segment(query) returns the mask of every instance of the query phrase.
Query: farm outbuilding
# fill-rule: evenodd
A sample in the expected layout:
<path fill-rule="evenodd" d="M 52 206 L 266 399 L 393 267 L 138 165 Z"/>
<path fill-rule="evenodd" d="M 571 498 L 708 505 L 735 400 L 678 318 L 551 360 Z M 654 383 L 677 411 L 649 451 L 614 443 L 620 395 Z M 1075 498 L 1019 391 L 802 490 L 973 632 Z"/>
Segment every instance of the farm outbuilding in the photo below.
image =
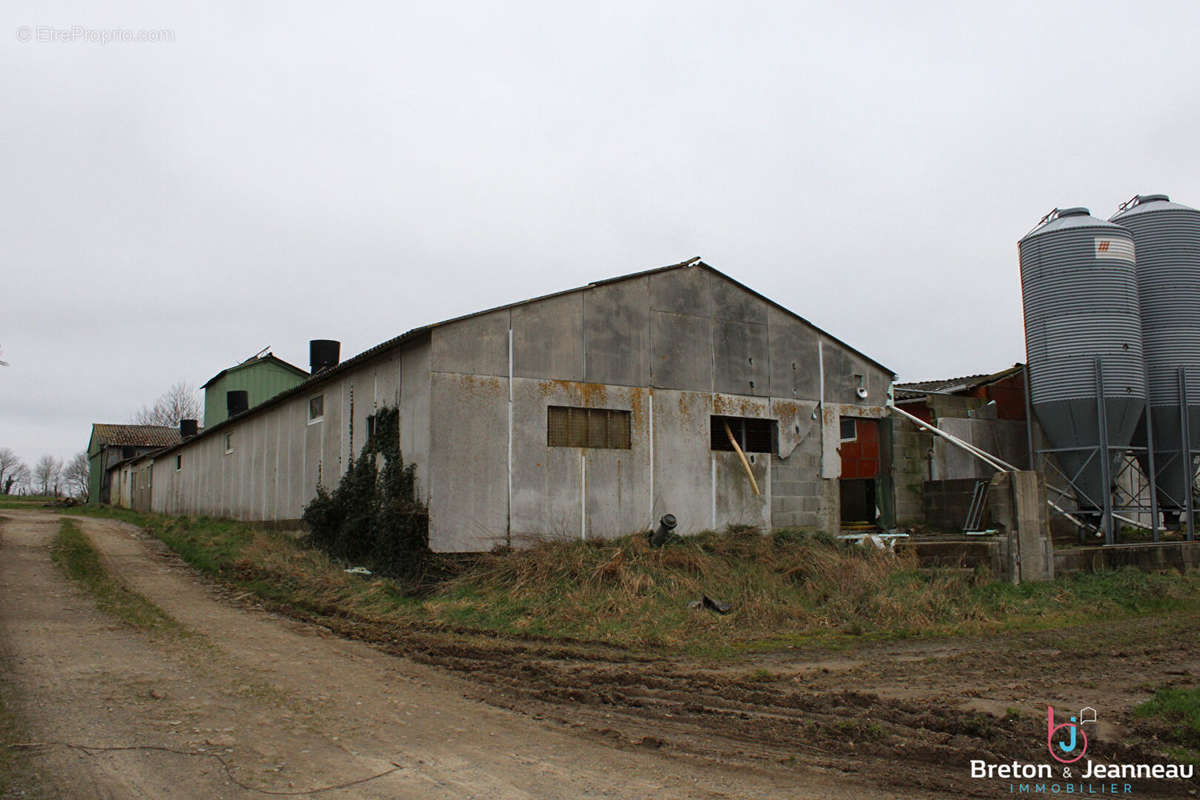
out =
<path fill-rule="evenodd" d="M 682 534 L 733 524 L 837 530 L 843 522 L 891 523 L 889 394 L 893 371 L 697 259 L 621 277 L 411 330 L 345 361 L 319 370 L 304 382 L 153 456 L 151 505 L 156 512 L 295 522 L 319 486 L 334 487 L 366 440 L 380 409 L 397 408 L 402 458 L 414 465 L 418 496 L 430 509 L 430 547 L 441 552 L 479 551 L 535 539 L 610 537 L 647 529 L 664 514 L 674 514 Z"/>
<path fill-rule="evenodd" d="M 179 442 L 181 438 L 179 430 L 170 426 L 95 423 L 86 450 L 89 463 L 89 502 L 97 504 L 114 502 L 111 496 L 111 480 L 113 467 L 120 462 L 142 455 Z"/>
<path fill-rule="evenodd" d="M 234 413 L 239 413 L 299 384 L 308 379 L 309 373 L 267 352 L 262 352 L 220 372 L 201 385 L 204 392 L 204 425 L 209 426 L 222 422 Z"/>

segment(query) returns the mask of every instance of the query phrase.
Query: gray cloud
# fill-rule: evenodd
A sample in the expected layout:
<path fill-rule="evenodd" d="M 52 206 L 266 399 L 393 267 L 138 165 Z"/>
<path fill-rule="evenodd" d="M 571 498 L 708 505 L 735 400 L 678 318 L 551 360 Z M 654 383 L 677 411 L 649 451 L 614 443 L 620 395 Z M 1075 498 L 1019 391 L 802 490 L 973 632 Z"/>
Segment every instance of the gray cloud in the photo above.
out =
<path fill-rule="evenodd" d="M 121 421 L 180 378 L 197 383 L 269 343 L 280 356 L 303 365 L 307 338 L 341 338 L 347 356 L 419 324 L 697 255 L 913 379 L 998 369 L 1024 358 L 1015 241 L 1054 205 L 1088 205 L 1102 216 L 1135 192 L 1165 191 L 1183 203 L 1200 204 L 1192 137 L 1200 110 L 1193 44 L 1200 10 L 1193 4 L 909 4 L 669 3 L 575 7 L 570 4 L 381 4 L 340 11 L 312 3 L 183 11 L 149 3 L 9 5 L 0 31 L 1 163 L 8 187 L 0 212 L 4 249 L 0 342 L 12 366 L 0 371 L 0 442 L 32 460 L 45 451 L 65 456 L 85 446 L 91 421 Z M 13 33 L 21 24 L 171 29 L 170 43 L 21 43 Z"/>

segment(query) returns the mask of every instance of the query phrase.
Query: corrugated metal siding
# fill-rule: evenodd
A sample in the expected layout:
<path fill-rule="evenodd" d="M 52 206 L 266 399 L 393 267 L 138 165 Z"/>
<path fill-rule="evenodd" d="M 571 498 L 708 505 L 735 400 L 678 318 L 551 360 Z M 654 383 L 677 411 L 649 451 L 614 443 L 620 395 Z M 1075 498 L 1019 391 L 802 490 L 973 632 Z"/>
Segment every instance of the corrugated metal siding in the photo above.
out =
<path fill-rule="evenodd" d="M 1177 405 L 1177 367 L 1187 367 L 1189 376 L 1188 404 L 1200 404 L 1200 211 L 1161 201 L 1146 203 L 1113 218 L 1115 223 L 1131 231 L 1137 250 L 1136 279 L 1140 302 L 1143 339 L 1152 406 Z"/>
<path fill-rule="evenodd" d="M 1031 390 L 1033 403 L 1094 397 L 1094 358 L 1098 356 L 1103 360 L 1106 397 L 1145 398 L 1141 327 L 1133 260 L 1123 252 L 1132 253 L 1132 238 L 1124 229 L 1095 220 L 1095 225 L 1067 227 L 1026 237 L 1019 244 L 1028 363 L 1032 379 Z M 1112 255 L 1097 255 L 1103 241 L 1115 242 Z"/>

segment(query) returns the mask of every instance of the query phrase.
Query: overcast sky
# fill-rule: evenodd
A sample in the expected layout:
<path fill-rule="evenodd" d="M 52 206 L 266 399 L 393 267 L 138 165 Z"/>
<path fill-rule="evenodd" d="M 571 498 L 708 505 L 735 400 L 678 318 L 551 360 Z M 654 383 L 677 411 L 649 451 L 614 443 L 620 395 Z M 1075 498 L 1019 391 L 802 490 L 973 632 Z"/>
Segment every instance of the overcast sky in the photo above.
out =
<path fill-rule="evenodd" d="M 0 14 L 0 167 L 2 171 L 0 323 L 0 440 L 31 462 L 45 452 L 66 458 L 86 446 L 92 421 L 123 422 L 179 379 L 197 384 L 268 345 L 282 358 L 306 367 L 309 338 L 339 338 L 346 358 L 414 326 L 697 255 L 912 380 L 998 370 L 1024 358 L 1015 242 L 1054 206 L 1086 205 L 1105 218 L 1134 193 L 1164 192 L 1180 202 L 1200 206 L 1199 3 L 717 3 L 232 3 L 184 11 L 160 2 L 6 3 Z M 174 41 L 98 42 L 113 28 Z"/>

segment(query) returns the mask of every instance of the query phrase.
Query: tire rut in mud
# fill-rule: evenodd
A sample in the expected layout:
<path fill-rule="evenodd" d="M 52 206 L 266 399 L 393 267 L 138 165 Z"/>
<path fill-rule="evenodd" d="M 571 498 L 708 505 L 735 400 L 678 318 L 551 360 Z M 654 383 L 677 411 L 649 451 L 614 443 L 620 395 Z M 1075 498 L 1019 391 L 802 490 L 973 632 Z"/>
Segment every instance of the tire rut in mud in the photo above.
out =
<path fill-rule="evenodd" d="M 476 695 L 485 702 L 602 737 L 617 746 L 661 749 L 718 763 L 785 769 L 795 764 L 852 774 L 890 788 L 909 788 L 961 796 L 994 797 L 997 783 L 969 778 L 969 761 L 1044 763 L 1044 742 L 1030 732 L 1037 727 L 1027 718 L 1000 717 L 952 708 L 933 701 L 896 700 L 861 691 L 812 690 L 793 680 L 757 680 L 754 675 L 702 669 L 681 660 L 643 657 L 603 646 L 568 646 L 423 630 L 397 633 L 397 628 L 348 618 L 308 618 L 342 636 L 370 642 L 388 652 L 465 675 L 477 688 Z M 1095 742 L 1090 753 L 1097 759 L 1121 763 L 1158 761 L 1155 755 L 1117 742 Z M 1173 796 L 1180 785 L 1147 785 L 1138 787 L 1147 796 Z"/>

